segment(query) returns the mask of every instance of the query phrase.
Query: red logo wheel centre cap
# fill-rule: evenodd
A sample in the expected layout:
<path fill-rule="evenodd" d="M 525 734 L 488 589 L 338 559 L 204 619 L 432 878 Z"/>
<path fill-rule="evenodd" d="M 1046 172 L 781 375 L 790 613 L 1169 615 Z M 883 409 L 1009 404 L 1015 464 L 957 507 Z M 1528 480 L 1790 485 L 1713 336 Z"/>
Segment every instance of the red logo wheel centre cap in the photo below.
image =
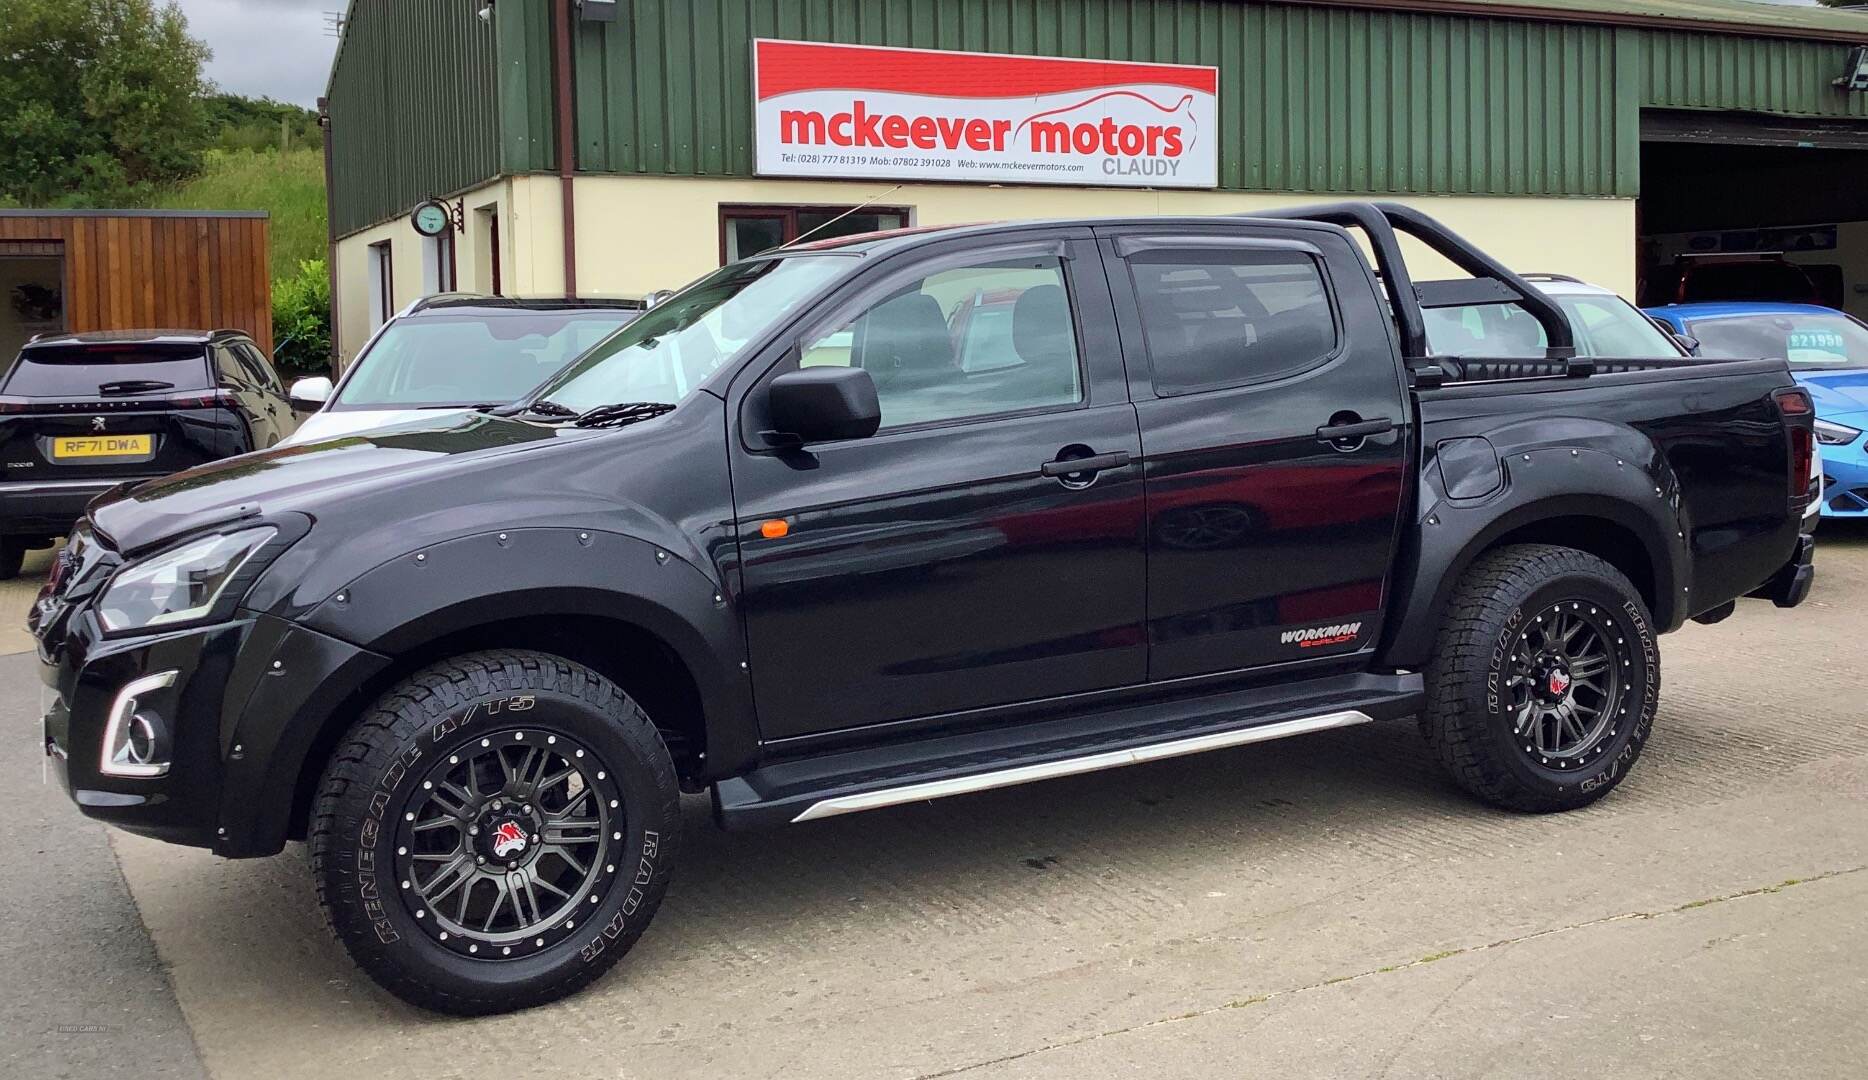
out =
<path fill-rule="evenodd" d="M 493 854 L 498 858 L 505 858 L 510 855 L 515 855 L 523 852 L 529 844 L 529 838 L 517 822 L 508 820 L 499 824 L 493 832 L 492 841 Z"/>

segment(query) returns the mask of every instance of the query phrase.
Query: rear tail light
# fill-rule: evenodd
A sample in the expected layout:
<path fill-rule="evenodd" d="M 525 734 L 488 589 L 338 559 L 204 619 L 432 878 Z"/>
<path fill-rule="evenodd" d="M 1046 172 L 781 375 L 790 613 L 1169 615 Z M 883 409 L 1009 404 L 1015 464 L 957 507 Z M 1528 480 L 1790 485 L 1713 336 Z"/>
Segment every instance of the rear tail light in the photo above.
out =
<path fill-rule="evenodd" d="M 1774 396 L 1784 420 L 1789 421 L 1807 417 L 1803 423 L 1789 423 L 1788 428 L 1791 464 L 1789 486 L 1791 498 L 1807 498 L 1810 477 L 1814 465 L 1815 441 L 1811 420 L 1814 416 L 1814 408 L 1807 391 L 1800 388 L 1787 388 L 1775 392 Z"/>
<path fill-rule="evenodd" d="M 0 414 L 12 414 L 23 413 L 31 410 L 34 404 L 28 399 L 13 397 L 0 397 Z"/>

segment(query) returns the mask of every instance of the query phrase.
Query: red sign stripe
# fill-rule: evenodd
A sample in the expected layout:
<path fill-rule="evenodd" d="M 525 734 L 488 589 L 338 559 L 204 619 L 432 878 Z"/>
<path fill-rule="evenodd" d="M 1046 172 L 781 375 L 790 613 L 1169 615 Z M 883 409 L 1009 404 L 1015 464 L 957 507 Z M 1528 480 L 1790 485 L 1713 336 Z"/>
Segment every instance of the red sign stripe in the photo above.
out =
<path fill-rule="evenodd" d="M 1137 84 L 1170 85 L 1209 94 L 1217 93 L 1217 70 L 1208 67 L 870 47 L 783 41 L 757 40 L 757 99 L 810 90 L 861 90 L 945 97 L 1014 98 Z"/>

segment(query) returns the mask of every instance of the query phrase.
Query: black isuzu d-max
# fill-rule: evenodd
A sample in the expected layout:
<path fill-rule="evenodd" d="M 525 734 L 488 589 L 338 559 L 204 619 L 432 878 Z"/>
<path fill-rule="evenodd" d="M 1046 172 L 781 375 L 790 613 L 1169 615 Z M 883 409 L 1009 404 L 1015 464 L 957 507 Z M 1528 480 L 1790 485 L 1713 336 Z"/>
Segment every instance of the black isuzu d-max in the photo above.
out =
<path fill-rule="evenodd" d="M 1794 606 L 1811 583 L 1811 545 L 1798 531 L 1812 449 L 1812 409 L 1781 361 L 1581 361 L 1560 310 L 1515 275 L 1413 210 L 1353 202 L 1253 217 L 1064 221 L 905 231 L 790 247 L 727 265 L 656 307 L 516 406 L 254 454 L 111 492 L 92 506 L 62 551 L 31 617 L 52 698 L 43 741 L 82 811 L 132 831 L 246 858 L 307 837 L 318 890 L 336 933 L 370 975 L 405 999 L 456 1014 L 508 1010 L 553 999 L 589 983 L 631 946 L 656 910 L 676 861 L 680 792 L 709 791 L 724 827 L 794 822 L 1411 715 L 1458 783 L 1494 806 L 1559 811 L 1597 800 L 1627 776 L 1651 730 L 1660 682 L 1656 638 L 1691 618 L 1717 622 L 1746 594 Z M 1520 304 L 1545 326 L 1549 355 L 1535 360 L 1436 359 L 1426 350 L 1421 309 L 1483 301 Z M 1396 230 L 1413 234 L 1472 276 L 1416 284 L 1400 256 Z"/>

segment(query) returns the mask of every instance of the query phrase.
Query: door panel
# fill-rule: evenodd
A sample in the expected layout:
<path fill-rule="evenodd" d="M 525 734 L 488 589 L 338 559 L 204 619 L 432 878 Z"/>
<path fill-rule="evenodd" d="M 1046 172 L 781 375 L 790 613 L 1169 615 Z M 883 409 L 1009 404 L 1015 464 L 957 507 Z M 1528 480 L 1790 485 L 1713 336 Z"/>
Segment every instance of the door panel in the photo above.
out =
<path fill-rule="evenodd" d="M 931 270 L 899 272 L 854 311 L 826 317 L 798 340 L 792 358 L 764 376 L 802 364 L 851 364 L 872 373 L 883 408 L 883 430 L 873 437 L 778 451 L 747 451 L 741 441 L 761 430 L 759 389 L 748 392 L 735 438 L 734 486 L 741 558 L 741 590 L 758 712 L 766 738 L 785 738 L 1138 683 L 1145 679 L 1143 505 L 1138 430 L 1123 380 L 1099 262 L 1087 245 L 1084 259 L 1062 260 L 1053 251 L 1035 259 L 986 250 Z M 1045 474 L 1045 463 L 1104 454 L 1101 471 Z M 1073 330 L 1071 312 L 1087 309 L 1088 324 Z M 1086 289 L 1100 291 L 1101 304 L 1080 302 Z"/>
<path fill-rule="evenodd" d="M 1148 617 L 1151 679 L 1171 679 L 1354 652 L 1371 646 L 1377 636 L 1404 488 L 1408 419 L 1384 319 L 1362 274 L 1339 296 L 1329 279 L 1329 244 L 1347 257 L 1347 241 L 1320 235 L 1312 245 L 1191 240 L 1178 249 L 1167 239 L 1111 259 L 1137 391 L 1149 516 Z M 1317 429 L 1358 424 L 1379 428 L 1382 420 L 1395 426 L 1330 441 Z"/>

